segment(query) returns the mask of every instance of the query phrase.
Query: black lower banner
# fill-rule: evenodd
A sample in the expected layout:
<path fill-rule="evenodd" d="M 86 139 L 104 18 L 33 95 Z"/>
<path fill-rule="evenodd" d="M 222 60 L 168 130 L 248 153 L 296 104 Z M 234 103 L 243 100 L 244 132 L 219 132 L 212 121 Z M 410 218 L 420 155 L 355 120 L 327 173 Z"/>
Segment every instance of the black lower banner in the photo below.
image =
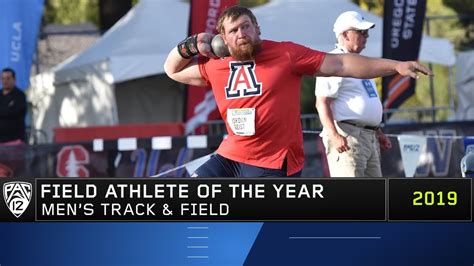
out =
<path fill-rule="evenodd" d="M 468 178 L 449 178 L 427 179 L 420 178 L 416 179 L 410 178 L 402 178 L 398 179 L 389 179 L 389 221 L 472 221 L 472 194 L 471 185 L 472 179 Z"/>
<path fill-rule="evenodd" d="M 126 178 L 119 179 L 103 178 L 39 178 L 32 182 L 27 179 L 16 178 L 12 180 L 0 179 L 4 201 L 0 206 L 0 221 L 175 221 L 428 221 L 472 221 L 472 179 L 466 178 L 432 179 L 409 178 L 389 179 L 357 179 L 343 178 L 339 179 L 301 178 Z"/>
<path fill-rule="evenodd" d="M 184 178 L 129 179 L 89 178 L 85 179 L 75 178 L 60 179 L 56 178 L 36 179 L 34 202 L 35 210 L 35 217 L 31 217 L 31 212 L 22 218 L 32 221 L 313 221 L 317 220 L 346 221 L 386 221 L 385 179 L 369 180 L 341 180 L 294 178 L 274 179 L 231 179 L 225 178 L 204 179 Z M 10 200 L 10 206 L 15 206 L 18 214 L 21 209 L 19 197 L 28 189 L 32 189 L 24 182 L 10 182 L 9 195 L 16 192 L 18 201 L 14 205 Z"/>

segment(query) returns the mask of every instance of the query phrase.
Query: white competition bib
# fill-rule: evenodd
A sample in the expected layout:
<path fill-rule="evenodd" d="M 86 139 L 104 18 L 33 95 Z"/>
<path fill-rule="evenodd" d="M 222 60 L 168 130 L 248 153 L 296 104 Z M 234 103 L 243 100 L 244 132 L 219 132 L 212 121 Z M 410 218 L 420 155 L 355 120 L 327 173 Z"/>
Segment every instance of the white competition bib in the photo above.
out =
<path fill-rule="evenodd" d="M 244 136 L 253 136 L 255 133 L 255 108 L 241 108 L 237 109 L 227 109 L 227 121 L 230 128 L 231 128 L 235 135 Z"/>

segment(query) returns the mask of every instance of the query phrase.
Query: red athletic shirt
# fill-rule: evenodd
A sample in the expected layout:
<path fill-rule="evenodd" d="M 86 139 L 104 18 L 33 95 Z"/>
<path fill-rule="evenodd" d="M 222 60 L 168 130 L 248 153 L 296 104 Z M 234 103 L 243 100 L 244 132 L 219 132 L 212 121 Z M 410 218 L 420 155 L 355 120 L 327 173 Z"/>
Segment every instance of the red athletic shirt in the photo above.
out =
<path fill-rule="evenodd" d="M 253 61 L 236 61 L 231 57 L 220 59 L 214 59 L 202 58 L 199 63 L 201 75 L 212 89 L 221 115 L 226 124 L 228 136 L 221 144 L 216 152 L 220 155 L 232 160 L 264 168 L 281 169 L 286 156 L 287 159 L 287 174 L 291 175 L 301 170 L 304 165 L 303 139 L 300 118 L 300 83 L 303 75 L 314 75 L 318 70 L 326 54 L 291 42 L 277 42 L 265 40 L 262 43 L 262 48 Z M 239 136 L 234 133 L 227 122 L 227 112 L 229 108 L 255 108 L 255 133 L 251 136 Z"/>

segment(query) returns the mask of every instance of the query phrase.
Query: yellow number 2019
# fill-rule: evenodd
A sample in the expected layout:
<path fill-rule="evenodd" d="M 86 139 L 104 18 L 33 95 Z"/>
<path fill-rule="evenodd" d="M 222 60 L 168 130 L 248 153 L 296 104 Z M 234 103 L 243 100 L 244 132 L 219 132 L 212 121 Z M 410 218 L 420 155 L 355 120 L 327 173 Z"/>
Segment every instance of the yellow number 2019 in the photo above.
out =
<path fill-rule="evenodd" d="M 413 205 L 416 206 L 431 206 L 435 205 L 440 206 L 445 206 L 446 204 L 444 200 L 444 193 L 441 191 L 437 192 L 436 194 L 432 191 L 428 191 L 424 192 L 420 191 L 414 191 L 413 195 L 415 196 L 413 200 Z M 446 196 L 447 196 L 447 204 L 451 206 L 453 206 L 457 204 L 457 192 L 453 191 L 449 191 Z"/>

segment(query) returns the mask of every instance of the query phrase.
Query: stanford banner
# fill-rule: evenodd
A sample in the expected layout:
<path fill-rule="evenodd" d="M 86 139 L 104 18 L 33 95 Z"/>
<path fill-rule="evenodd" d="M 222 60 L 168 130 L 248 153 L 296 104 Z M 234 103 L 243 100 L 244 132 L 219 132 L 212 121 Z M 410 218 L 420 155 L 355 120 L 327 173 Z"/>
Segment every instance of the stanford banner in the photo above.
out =
<path fill-rule="evenodd" d="M 383 57 L 385 58 L 405 61 L 418 59 L 419 53 L 426 7 L 426 1 L 408 0 L 386 0 L 384 6 L 383 45 Z M 394 76 L 384 77 L 382 82 L 383 86 L 382 98 L 385 110 L 398 108 L 407 99 L 414 94 L 416 81 L 408 77 L 403 77 L 399 75 L 392 75 Z"/>
<path fill-rule="evenodd" d="M 188 86 L 186 103 L 186 134 L 193 132 L 199 125 L 209 120 L 219 119 L 220 117 L 211 88 Z M 237 0 L 191 0 L 191 7 L 190 22 L 189 35 L 205 32 L 216 34 L 217 19 L 222 11 L 228 7 L 237 4 Z"/>

